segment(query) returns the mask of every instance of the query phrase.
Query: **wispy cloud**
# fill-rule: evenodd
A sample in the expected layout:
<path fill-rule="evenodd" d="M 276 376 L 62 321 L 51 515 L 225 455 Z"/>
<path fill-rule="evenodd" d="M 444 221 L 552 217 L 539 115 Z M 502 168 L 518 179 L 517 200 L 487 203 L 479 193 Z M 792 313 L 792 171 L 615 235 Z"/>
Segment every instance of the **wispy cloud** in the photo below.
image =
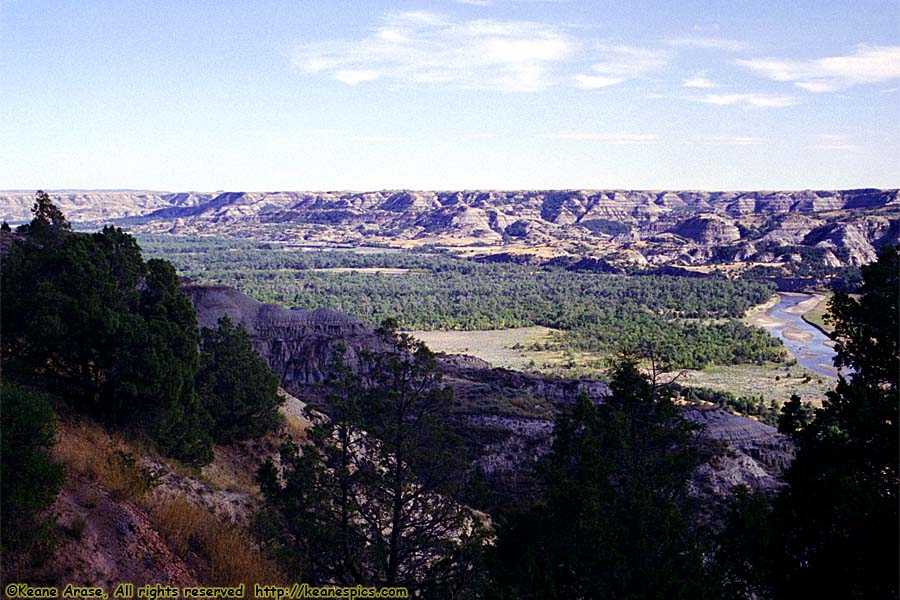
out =
<path fill-rule="evenodd" d="M 719 85 L 703 76 L 697 76 L 692 78 L 688 79 L 683 82 L 683 87 L 690 88 L 706 89 L 710 89 L 718 87 Z"/>
<path fill-rule="evenodd" d="M 372 135 L 368 136 L 353 136 L 349 138 L 350 141 L 364 143 L 388 143 L 405 141 L 406 138 L 395 136 L 387 136 Z"/>
<path fill-rule="evenodd" d="M 739 40 L 716 37 L 694 36 L 683 36 L 685 37 L 671 38 L 666 41 L 670 46 L 724 51 L 731 52 L 741 52 L 749 49 L 751 47 L 746 42 Z"/>
<path fill-rule="evenodd" d="M 813 92 L 832 92 L 858 85 L 890 81 L 900 79 L 900 46 L 872 46 L 860 45 L 853 54 L 808 60 L 761 58 L 736 61 L 738 65 L 745 67 L 769 79 L 777 81 L 792 82 L 800 88 Z"/>
<path fill-rule="evenodd" d="M 724 106 L 727 105 L 744 105 L 756 107 L 771 108 L 785 107 L 797 104 L 796 98 L 787 96 L 753 93 L 732 93 L 730 94 L 709 94 L 700 98 L 699 101 L 708 104 Z"/>
<path fill-rule="evenodd" d="M 846 134 L 841 134 L 823 133 L 816 136 L 816 143 L 810 146 L 811 149 L 838 151 L 853 153 L 861 153 L 863 150 L 861 146 L 852 142 L 851 137 Z"/>
<path fill-rule="evenodd" d="M 629 80 L 639 78 L 664 67 L 671 61 L 671 54 L 665 50 L 619 45 L 597 45 L 597 57 L 591 66 L 591 74 L 579 74 L 574 77 L 577 86 L 586 89 L 596 89 L 619 84 Z"/>
<path fill-rule="evenodd" d="M 293 56 L 294 62 L 310 74 L 324 74 L 349 85 L 378 80 L 407 85 L 441 85 L 514 91 L 533 91 L 543 89 L 551 83 L 553 67 L 568 58 L 579 46 L 560 28 L 538 22 L 487 20 L 456 21 L 427 11 L 389 13 L 364 39 L 308 44 L 298 47 Z"/>
<path fill-rule="evenodd" d="M 656 141 L 659 138 L 654 134 L 623 132 L 563 132 L 557 133 L 546 134 L 542 137 L 554 139 L 601 142 L 609 144 L 622 145 L 644 144 Z"/>
<path fill-rule="evenodd" d="M 745 146 L 758 144 L 762 142 L 762 140 L 754 137 L 736 136 L 702 136 L 695 139 L 701 144 L 710 145 L 739 146 Z"/>
<path fill-rule="evenodd" d="M 341 69 L 334 73 L 334 78 L 349 85 L 355 85 L 362 82 L 374 80 L 378 78 L 378 73 L 371 70 L 345 69 Z"/>

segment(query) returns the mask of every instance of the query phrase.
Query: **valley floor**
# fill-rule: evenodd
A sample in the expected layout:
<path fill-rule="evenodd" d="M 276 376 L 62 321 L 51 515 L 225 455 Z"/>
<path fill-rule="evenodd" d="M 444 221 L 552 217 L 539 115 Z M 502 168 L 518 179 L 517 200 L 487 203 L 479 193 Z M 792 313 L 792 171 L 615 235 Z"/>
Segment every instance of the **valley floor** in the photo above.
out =
<path fill-rule="evenodd" d="M 595 377 L 603 375 L 608 357 L 600 353 L 573 352 L 562 350 L 552 341 L 563 332 L 546 327 L 535 326 L 517 328 L 471 331 L 410 331 L 411 335 L 425 342 L 433 351 L 451 354 L 466 354 L 485 360 L 495 367 L 565 377 Z M 805 402 L 820 403 L 826 392 L 834 388 L 834 379 L 797 364 L 790 365 L 767 363 L 763 365 L 746 365 L 711 366 L 701 370 L 686 370 L 663 373 L 663 379 L 677 379 L 678 383 L 691 387 L 700 387 L 731 393 L 737 396 L 761 396 L 767 403 L 773 399 L 779 405 L 796 393 Z M 771 315 L 771 311 L 780 301 L 781 296 L 774 296 L 770 300 L 751 309 L 744 320 L 749 324 L 766 329 L 785 324 Z M 827 303 L 827 296 L 816 294 L 787 310 L 794 314 L 802 316 L 821 313 Z M 786 337 L 808 335 L 806 331 L 787 329 L 784 333 Z"/>

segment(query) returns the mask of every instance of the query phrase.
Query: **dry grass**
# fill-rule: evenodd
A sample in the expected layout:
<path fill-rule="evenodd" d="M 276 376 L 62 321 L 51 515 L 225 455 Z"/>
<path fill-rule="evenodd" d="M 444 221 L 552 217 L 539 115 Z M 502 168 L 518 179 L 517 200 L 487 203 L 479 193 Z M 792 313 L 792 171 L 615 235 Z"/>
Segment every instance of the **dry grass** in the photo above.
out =
<path fill-rule="evenodd" d="M 196 556 L 205 564 L 205 576 L 203 580 L 210 585 L 232 586 L 241 583 L 251 586 L 255 583 L 279 583 L 285 580 L 273 561 L 265 559 L 249 537 L 234 525 L 223 523 L 207 510 L 192 504 L 183 498 L 159 495 L 148 501 L 151 517 L 156 527 L 176 554 L 189 561 Z"/>
<path fill-rule="evenodd" d="M 555 330 L 540 326 L 518 328 L 466 331 L 411 331 L 410 334 L 424 342 L 433 351 L 454 354 L 468 354 L 485 360 L 494 366 L 514 369 L 527 370 L 534 353 L 530 348 L 534 343 L 542 344 L 551 343 Z"/>
<path fill-rule="evenodd" d="M 730 392 L 738 396 L 763 396 L 767 402 L 774 399 L 779 406 L 794 394 L 799 395 L 804 402 L 808 401 L 816 405 L 820 404 L 826 392 L 834 388 L 835 380 L 814 372 L 800 365 L 784 365 L 768 364 L 764 366 L 748 365 L 714 366 L 700 371 L 684 371 L 677 381 L 681 384 L 693 387 L 701 387 Z M 674 372 L 664 376 L 664 381 L 675 376 Z"/>
<path fill-rule="evenodd" d="M 214 447 L 214 462 L 202 468 L 202 478 L 214 487 L 223 490 L 235 492 L 240 492 L 255 496 L 260 492 L 255 476 L 258 465 L 249 455 L 250 451 L 248 442 L 241 445 L 223 446 L 218 445 Z"/>
<path fill-rule="evenodd" d="M 249 534 L 241 526 L 228 521 L 224 522 L 208 508 L 190 502 L 188 497 L 156 487 L 155 475 L 140 465 L 143 458 L 159 459 L 138 441 L 122 437 L 106 431 L 101 425 L 77 417 L 62 419 L 58 425 L 58 442 L 54 448 L 55 457 L 66 465 L 69 476 L 96 483 L 96 498 L 84 505 L 90 509 L 100 505 L 104 488 L 112 500 L 133 502 L 133 507 L 146 513 L 170 549 L 188 564 L 198 580 L 211 585 L 228 585 L 262 583 L 283 583 L 287 580 L 279 571 L 275 563 L 264 558 Z M 257 462 L 259 449 L 234 446 L 215 448 L 219 467 L 217 488 L 244 491 L 253 495 L 259 493 L 254 478 L 256 472 L 247 466 Z M 79 539 L 88 521 L 77 514 L 63 530 L 74 539 Z M 303 424 L 297 419 L 288 425 L 298 435 L 303 434 Z M 178 470 L 178 463 L 165 461 L 166 469 Z M 199 477 L 200 472 L 191 472 L 181 476 Z M 270 440 L 264 451 L 271 451 L 274 441 Z"/>
<path fill-rule="evenodd" d="M 284 414 L 285 423 L 284 426 L 284 432 L 290 436 L 294 443 L 303 445 L 308 442 L 307 430 L 312 426 L 309 421 L 292 414 Z"/>
<path fill-rule="evenodd" d="M 111 435 L 99 425 L 88 421 L 79 420 L 60 424 L 58 442 L 54 449 L 55 456 L 64 463 L 69 471 L 98 483 L 108 490 L 111 497 L 117 500 L 136 500 L 143 496 L 154 484 L 153 474 L 139 465 L 135 457 L 144 453 L 136 443 L 127 443 L 117 436 Z"/>

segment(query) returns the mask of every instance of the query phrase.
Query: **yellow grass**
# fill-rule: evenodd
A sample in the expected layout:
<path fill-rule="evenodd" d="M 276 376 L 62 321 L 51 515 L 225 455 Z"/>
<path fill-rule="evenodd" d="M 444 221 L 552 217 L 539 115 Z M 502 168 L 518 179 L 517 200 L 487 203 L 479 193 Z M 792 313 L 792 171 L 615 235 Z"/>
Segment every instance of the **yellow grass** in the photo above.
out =
<path fill-rule="evenodd" d="M 809 401 L 816 405 L 820 404 L 827 391 L 832 390 L 836 381 L 798 365 L 789 366 L 770 363 L 764 366 L 747 365 L 713 366 L 700 371 L 688 370 L 680 372 L 678 383 L 692 387 L 701 387 L 730 392 L 738 396 L 761 395 L 766 401 L 773 400 L 780 406 L 794 394 L 799 395 L 804 402 Z M 674 377 L 677 373 L 668 373 L 663 376 L 664 382 Z"/>
<path fill-rule="evenodd" d="M 300 418 L 292 414 L 284 414 L 285 423 L 284 428 L 285 432 L 290 436 L 295 443 L 300 444 L 304 444 L 308 441 L 307 432 L 311 425 L 308 421 Z"/>
<path fill-rule="evenodd" d="M 60 424 L 58 442 L 54 449 L 55 456 L 64 463 L 69 471 L 97 482 L 108 490 L 112 498 L 119 500 L 125 499 L 136 500 L 145 494 L 151 486 L 150 472 L 137 465 L 135 456 L 141 455 L 141 449 L 133 442 L 128 443 L 116 436 L 112 436 L 99 425 L 86 421 L 74 421 Z"/>
<path fill-rule="evenodd" d="M 150 500 L 150 514 L 155 526 L 176 554 L 188 560 L 193 553 L 205 563 L 204 581 L 210 585 L 231 586 L 241 583 L 251 586 L 255 583 L 279 583 L 285 580 L 273 561 L 265 559 L 249 537 L 234 525 L 220 521 L 206 509 L 194 505 L 180 497 L 158 496 Z"/>

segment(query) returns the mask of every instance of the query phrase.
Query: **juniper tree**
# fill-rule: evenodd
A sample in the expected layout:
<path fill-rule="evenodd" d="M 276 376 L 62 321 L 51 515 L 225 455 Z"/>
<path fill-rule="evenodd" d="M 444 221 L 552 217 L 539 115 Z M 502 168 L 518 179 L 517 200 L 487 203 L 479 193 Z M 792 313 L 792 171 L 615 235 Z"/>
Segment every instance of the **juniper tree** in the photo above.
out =
<path fill-rule="evenodd" d="M 281 420 L 278 409 L 284 400 L 278 394 L 279 378 L 252 347 L 249 335 L 242 325 L 235 325 L 225 316 L 219 319 L 215 329 L 203 328 L 201 335 L 200 367 L 196 379 L 198 395 L 207 411 L 212 415 L 214 423 L 213 437 L 223 443 L 256 437 L 276 427 Z"/>
<path fill-rule="evenodd" d="M 261 485 L 268 504 L 269 541 L 280 547 L 280 556 L 302 557 L 303 575 L 313 581 L 351 585 L 357 583 L 408 587 L 433 596 L 453 596 L 471 577 L 470 553 L 480 542 L 480 526 L 471 512 L 459 503 L 465 467 L 461 445 L 448 429 L 452 396 L 450 388 L 442 386 L 435 357 L 424 344 L 394 330 L 390 325 L 379 330 L 383 349 L 363 354 L 359 371 L 354 374 L 340 358 L 333 366 L 327 386 L 329 420 L 316 426 L 309 435 L 313 444 L 299 448 L 289 443 L 282 453 L 283 483 L 279 483 L 273 464 L 261 468 Z M 288 540 L 286 547 L 277 540 Z"/>
<path fill-rule="evenodd" d="M 491 574 L 487 579 L 486 596 L 508 598 L 687 598 L 710 597 L 716 586 L 705 575 L 702 544 L 690 525 L 686 493 L 689 479 L 700 458 L 696 445 L 697 426 L 685 420 L 677 411 L 668 393 L 639 372 L 635 361 L 626 357 L 613 368 L 610 394 L 604 403 L 597 405 L 581 394 L 570 411 L 561 414 L 555 424 L 553 445 L 537 471 L 543 486 L 543 497 L 536 507 L 508 518 L 500 528 L 496 549 L 489 561 Z"/>

